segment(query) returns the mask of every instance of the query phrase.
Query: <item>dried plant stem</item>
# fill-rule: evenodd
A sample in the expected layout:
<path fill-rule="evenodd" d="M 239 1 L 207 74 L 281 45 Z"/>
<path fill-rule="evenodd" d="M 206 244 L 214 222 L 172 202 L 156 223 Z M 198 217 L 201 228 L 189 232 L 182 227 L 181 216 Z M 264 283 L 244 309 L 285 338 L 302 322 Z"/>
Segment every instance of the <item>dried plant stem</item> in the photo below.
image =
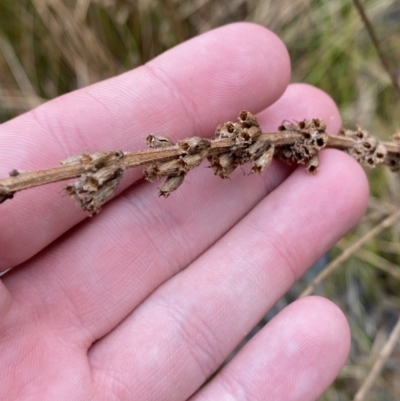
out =
<path fill-rule="evenodd" d="M 22 173 L 18 173 L 18 175 L 0 179 L 0 196 L 1 194 L 1 187 L 7 187 L 8 191 L 13 193 L 39 186 L 75 178 L 87 172 L 87 167 L 83 164 L 75 165 L 64 165 L 54 168 Z M 179 156 L 179 150 L 176 145 L 166 148 L 150 149 L 134 152 L 124 152 L 121 164 L 127 169 L 146 165 L 156 162 L 163 162 L 171 160 Z M 277 147 L 293 143 L 300 135 L 295 132 L 288 132 L 284 134 L 273 132 L 264 132 L 259 139 L 266 139 Z M 351 148 L 355 142 L 348 138 L 329 135 L 326 147 L 343 150 Z M 232 147 L 232 143 L 227 140 L 211 141 L 211 147 L 209 154 L 218 154 L 226 152 Z M 390 152 L 399 153 L 399 147 L 396 143 L 382 142 Z M 112 155 L 119 152 L 106 152 Z M 113 164 L 112 159 L 109 164 Z"/>
<path fill-rule="evenodd" d="M 388 274 L 395 279 L 400 280 L 400 267 L 390 262 L 386 259 L 376 254 L 365 249 L 360 248 L 353 254 L 360 259 L 380 269 Z M 344 251 L 351 245 L 347 240 L 341 239 L 337 245 L 337 247 Z"/>
<path fill-rule="evenodd" d="M 399 339 L 400 335 L 400 318 L 396 324 L 387 341 L 383 347 L 376 360 L 373 366 L 365 380 L 353 399 L 353 401 L 361 401 L 365 400 L 367 396 L 370 391 L 383 368 L 385 363 L 391 354 Z"/>
<path fill-rule="evenodd" d="M 0 179 L 0 203 L 12 198 L 16 192 L 27 189 L 55 182 L 78 178 L 75 183 L 66 187 L 67 193 L 79 203 L 80 207 L 91 215 L 98 212 L 103 204 L 111 198 L 122 179 L 123 173 L 126 169 L 142 166 L 147 166 L 144 173 L 147 180 L 151 181 L 167 178 L 159 194 L 166 197 L 183 183 L 185 176 L 190 170 L 200 165 L 204 159 L 208 159 L 215 174 L 222 178 L 228 178 L 229 174 L 239 165 L 249 163 L 253 165 L 252 172 L 261 173 L 268 167 L 273 157 L 277 158 L 289 164 L 303 164 L 311 175 L 318 171 L 319 162 L 318 152 L 326 147 L 335 148 L 347 152 L 362 164 L 371 167 L 381 164 L 386 164 L 394 171 L 400 171 L 400 149 L 395 135 L 395 143 L 384 143 L 359 128 L 355 131 L 342 130 L 340 136 L 333 136 L 326 133 L 326 124 L 320 119 L 305 120 L 297 123 L 284 122 L 276 132 L 262 132 L 255 116 L 246 111 L 242 111 L 236 123 L 228 122 L 217 127 L 214 139 L 193 137 L 182 140 L 175 144 L 168 138 L 149 135 L 147 139 L 148 149 L 135 152 L 114 151 L 73 156 L 62 162 L 60 167 L 37 171 L 25 172 L 11 171 L 8 178 Z"/>
<path fill-rule="evenodd" d="M 390 63 L 385 54 L 381 49 L 381 46 L 372 24 L 368 17 L 360 0 L 352 0 L 361 18 L 377 52 L 382 64 L 384 68 L 388 74 L 392 82 L 392 84 L 399 96 L 400 96 L 400 85 L 399 80 L 395 71 L 391 68 Z"/>
<path fill-rule="evenodd" d="M 400 217 L 400 210 L 399 210 L 389 216 L 359 239 L 351 245 L 345 249 L 343 253 L 336 258 L 316 277 L 314 279 L 306 289 L 301 293 L 300 298 L 310 295 L 319 284 L 336 270 L 338 269 L 343 262 L 349 258 L 356 252 L 366 243 L 377 235 L 385 229 L 389 227 L 397 221 Z"/>
<path fill-rule="evenodd" d="M 75 178 L 87 172 L 87 167 L 84 163 L 73 165 L 64 165 L 54 168 L 23 173 L 3 179 L 0 179 L 0 186 L 7 187 L 9 191 L 15 192 L 43 185 Z M 164 162 L 172 160 L 180 155 L 180 151 L 178 145 L 168 147 L 151 149 L 134 152 L 124 152 L 120 162 L 126 170 L 127 169 L 147 165 L 156 162 Z M 260 139 L 265 138 L 277 146 L 293 143 L 300 135 L 295 132 L 288 132 L 284 133 L 263 133 Z M 226 152 L 232 147 L 232 143 L 229 139 L 211 141 L 211 146 L 208 154 L 212 155 Z M 104 155 L 115 155 L 121 151 L 104 153 Z M 111 157 L 108 164 L 112 165 L 114 161 Z"/>

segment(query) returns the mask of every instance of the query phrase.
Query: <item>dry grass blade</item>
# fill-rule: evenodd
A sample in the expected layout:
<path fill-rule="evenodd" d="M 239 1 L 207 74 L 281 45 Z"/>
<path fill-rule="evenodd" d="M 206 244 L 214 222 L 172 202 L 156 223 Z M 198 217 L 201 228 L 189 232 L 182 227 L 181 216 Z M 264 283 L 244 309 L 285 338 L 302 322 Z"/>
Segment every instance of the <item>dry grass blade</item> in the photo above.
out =
<path fill-rule="evenodd" d="M 400 278 L 400 268 L 396 265 L 390 262 L 386 259 L 376 254 L 365 249 L 360 248 L 353 254 L 360 259 L 374 266 L 387 273 L 392 277 L 399 280 Z M 343 239 L 341 239 L 337 245 L 343 252 L 351 246 L 349 242 Z"/>
<path fill-rule="evenodd" d="M 375 362 L 373 366 L 362 385 L 358 391 L 352 401 L 361 401 L 366 400 L 367 395 L 370 391 L 383 368 L 385 363 L 391 354 L 395 346 L 399 339 L 400 335 L 400 318 L 396 324 L 388 340 L 382 349 Z"/>
<path fill-rule="evenodd" d="M 167 17 L 176 36 L 179 41 L 182 42 L 188 39 L 189 38 L 189 34 L 184 24 L 180 23 L 179 18 L 179 17 L 176 11 L 172 6 L 170 1 L 168 0 L 159 0 L 160 3 L 164 10 Z"/>
<path fill-rule="evenodd" d="M 35 107 L 41 104 L 42 102 L 37 95 L 35 90 L 29 79 L 14 50 L 10 43 L 5 37 L 0 34 L 0 50 L 8 64 L 10 69 L 13 73 L 14 77 L 18 84 L 21 91 L 27 102 L 31 108 Z"/>
<path fill-rule="evenodd" d="M 391 68 L 390 63 L 384 52 L 382 50 L 379 41 L 372 24 L 365 12 L 364 8 L 360 1 L 361 0 L 353 0 L 353 2 L 358 11 L 363 22 L 374 45 L 384 68 L 387 72 L 391 79 L 393 87 L 397 92 L 400 97 L 400 85 L 399 80 L 395 71 Z"/>
<path fill-rule="evenodd" d="M 23 112 L 31 110 L 33 104 L 39 105 L 46 100 L 40 98 L 36 96 L 29 96 L 23 95 L 17 96 L 6 94 L 0 94 L 0 102 L 1 106 L 10 110 L 15 110 L 21 112 Z"/>
<path fill-rule="evenodd" d="M 300 298 L 310 295 L 314 290 L 318 284 L 319 284 L 325 279 L 332 274 L 335 270 L 339 268 L 342 263 L 349 258 L 366 243 L 380 233 L 380 232 L 389 227 L 397 221 L 400 217 L 400 209 L 388 217 L 379 224 L 369 231 L 362 237 L 350 246 L 340 255 L 329 264 L 310 284 L 305 290 L 301 293 Z"/>
<path fill-rule="evenodd" d="M 211 1 L 209 0 L 196 0 L 192 2 L 183 2 L 178 9 L 177 12 L 181 19 L 187 18 L 188 17 L 192 14 L 196 12 L 197 10 L 205 5 Z"/>
<path fill-rule="evenodd" d="M 74 13 L 74 17 L 79 21 L 83 21 L 82 22 L 86 19 L 91 0 L 77 0 L 75 7 Z"/>
<path fill-rule="evenodd" d="M 59 0 L 32 0 L 32 3 L 43 22 L 51 34 L 60 50 L 65 57 L 65 61 L 79 74 L 82 70 L 84 65 L 87 70 L 91 69 L 90 74 L 84 73 L 81 80 L 83 84 L 87 84 L 88 80 L 84 75 L 88 75 L 92 77 L 90 81 L 96 81 L 100 80 L 101 76 L 95 69 L 96 64 L 104 67 L 107 71 L 111 71 L 113 75 L 119 73 L 119 68 L 114 59 L 110 51 L 102 45 L 91 29 L 90 29 L 77 18 L 74 11 L 69 9 L 63 1 Z M 90 48 L 90 52 L 85 51 Z"/>

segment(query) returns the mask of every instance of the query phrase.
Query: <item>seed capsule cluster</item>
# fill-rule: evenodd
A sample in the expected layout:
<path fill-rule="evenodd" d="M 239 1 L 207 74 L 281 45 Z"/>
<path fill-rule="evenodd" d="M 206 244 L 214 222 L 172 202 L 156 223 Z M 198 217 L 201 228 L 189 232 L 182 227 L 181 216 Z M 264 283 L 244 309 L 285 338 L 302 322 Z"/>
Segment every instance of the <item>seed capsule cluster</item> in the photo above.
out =
<path fill-rule="evenodd" d="M 305 120 L 295 123 L 285 121 L 278 129 L 279 132 L 291 131 L 300 134 L 298 138 L 291 144 L 280 147 L 275 155 L 278 158 L 288 164 L 305 164 L 308 173 L 313 174 L 317 173 L 319 165 L 318 153 L 327 145 L 328 137 L 326 133 L 326 124 L 320 119 L 313 119 L 311 120 Z"/>
<path fill-rule="evenodd" d="M 178 149 L 178 157 L 172 160 L 152 163 L 144 171 L 144 177 L 151 182 L 167 177 L 159 192 L 160 196 L 167 197 L 183 183 L 185 175 L 194 168 L 200 165 L 203 160 L 207 158 L 215 175 L 225 179 L 234 171 L 237 166 L 247 163 L 252 163 L 252 173 L 262 173 L 272 161 L 275 148 L 268 139 L 260 139 L 262 132 L 255 116 L 246 111 L 241 111 L 237 122 L 228 122 L 217 127 L 214 140 L 197 137 L 190 138 L 179 141 L 176 145 Z M 151 135 L 147 137 L 147 145 L 152 148 L 158 148 L 175 145 L 167 138 Z M 224 141 L 228 143 L 228 150 L 224 152 L 213 152 L 211 144 L 219 141 Z"/>
<path fill-rule="evenodd" d="M 169 146 L 178 146 L 178 156 L 172 160 L 151 163 L 144 171 L 144 177 L 151 182 L 167 177 L 159 192 L 160 196 L 167 197 L 183 183 L 185 175 L 192 169 L 200 165 L 203 160 L 207 158 L 215 175 L 225 180 L 240 165 L 248 163 L 252 165 L 251 172 L 260 174 L 267 168 L 275 157 L 289 164 L 305 164 L 308 172 L 312 174 L 317 172 L 319 163 L 318 152 L 326 146 L 328 139 L 325 123 L 321 119 L 305 120 L 297 123 L 285 122 L 279 127 L 278 133 L 287 133 L 290 137 L 289 143 L 275 146 L 273 141 L 266 135 L 262 135 L 262 130 L 255 116 L 247 111 L 242 111 L 239 115 L 237 122 L 227 122 L 218 126 L 215 133 L 215 139 L 211 140 L 203 138 L 194 137 L 179 141 L 176 145 L 168 138 L 149 135 L 147 139 L 148 146 L 152 148 L 161 148 Z M 216 145 L 220 142 L 228 143 L 225 151 L 215 151 Z"/>
<path fill-rule="evenodd" d="M 200 165 L 207 155 L 208 150 L 211 146 L 211 140 L 198 137 L 193 137 L 178 142 L 178 157 L 170 161 L 164 162 L 156 162 L 144 169 L 144 178 L 151 182 L 167 177 L 167 178 L 159 192 L 159 196 L 167 197 L 183 183 L 185 175 L 192 169 Z M 173 145 L 172 141 L 167 138 L 150 135 L 146 141 L 150 147 L 157 148 Z"/>
<path fill-rule="evenodd" d="M 207 156 L 215 175 L 225 179 L 234 171 L 237 166 L 247 163 L 252 163 L 252 172 L 259 173 L 263 172 L 269 165 L 273 159 L 274 147 L 269 139 L 260 139 L 262 132 L 255 116 L 246 111 L 242 111 L 239 115 L 237 123 L 228 122 L 217 127 L 215 134 L 216 140 L 228 139 L 233 143 L 228 152 Z"/>
<path fill-rule="evenodd" d="M 379 139 L 371 135 L 366 131 L 358 127 L 356 131 L 348 130 L 341 130 L 340 135 L 347 137 L 352 138 L 354 142 L 353 146 L 346 151 L 361 164 L 368 167 L 373 168 L 380 164 L 384 163 L 388 152 L 386 148 Z M 390 163 L 388 167 L 392 167 Z"/>
<path fill-rule="evenodd" d="M 80 207 L 91 216 L 101 210 L 102 205 L 112 198 L 116 189 L 119 185 L 123 177 L 124 167 L 121 162 L 124 156 L 123 151 L 116 151 L 118 152 L 96 153 L 90 155 L 85 154 L 74 156 L 62 162 L 61 165 L 84 165 L 87 172 L 81 175 L 74 183 L 67 185 L 65 189 L 67 194 L 76 200 Z"/>

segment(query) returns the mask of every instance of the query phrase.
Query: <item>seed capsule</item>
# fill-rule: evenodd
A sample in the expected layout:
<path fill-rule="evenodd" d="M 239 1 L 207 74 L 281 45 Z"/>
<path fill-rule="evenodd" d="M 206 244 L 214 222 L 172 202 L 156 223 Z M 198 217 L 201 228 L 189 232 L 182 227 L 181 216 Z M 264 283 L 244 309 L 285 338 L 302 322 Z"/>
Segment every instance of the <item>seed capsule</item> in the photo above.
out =
<path fill-rule="evenodd" d="M 174 144 L 171 139 L 161 136 L 155 136 L 151 134 L 147 136 L 146 141 L 148 147 L 153 148 L 161 148 L 171 146 L 175 145 Z"/>
<path fill-rule="evenodd" d="M 275 149 L 275 148 L 272 144 L 269 148 L 264 151 L 260 157 L 255 160 L 254 161 L 253 165 L 252 170 L 254 173 L 260 174 L 271 164 L 273 157 Z"/>
<path fill-rule="evenodd" d="M 202 138 L 198 137 L 192 137 L 178 142 L 178 145 L 181 151 L 181 154 L 193 154 L 203 150 L 208 149 L 211 147 L 211 143 L 209 139 Z"/>
<path fill-rule="evenodd" d="M 308 173 L 313 175 L 317 173 L 318 171 L 319 163 L 319 159 L 318 155 L 314 155 L 314 156 L 310 158 L 308 162 L 307 161 L 306 169 Z"/>
<path fill-rule="evenodd" d="M 235 156 L 229 153 L 223 153 L 225 154 L 211 156 L 208 159 L 210 163 L 211 167 L 216 175 L 224 179 L 228 178 L 229 175 L 234 171 L 238 164 L 238 162 Z"/>
<path fill-rule="evenodd" d="M 173 176 L 167 177 L 166 181 L 165 182 L 159 192 L 159 196 L 162 196 L 166 198 L 170 195 L 170 193 L 174 191 L 183 183 L 185 174 L 182 174 L 178 176 Z"/>
<path fill-rule="evenodd" d="M 244 111 L 241 111 L 238 118 L 240 122 L 244 125 L 248 127 L 259 127 L 259 125 L 257 119 L 254 115 L 247 111 L 243 110 Z"/>

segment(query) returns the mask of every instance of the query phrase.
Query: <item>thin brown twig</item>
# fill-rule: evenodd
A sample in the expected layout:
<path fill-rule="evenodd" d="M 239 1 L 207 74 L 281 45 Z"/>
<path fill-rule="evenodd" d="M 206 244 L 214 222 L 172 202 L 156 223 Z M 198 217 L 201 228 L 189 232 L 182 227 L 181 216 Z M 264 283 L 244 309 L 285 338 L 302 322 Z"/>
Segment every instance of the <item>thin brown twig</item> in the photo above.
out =
<path fill-rule="evenodd" d="M 368 17 L 360 0 L 352 0 L 365 26 L 379 57 L 384 68 L 388 74 L 392 82 L 392 84 L 399 96 L 400 96 L 400 83 L 395 71 L 391 68 L 390 63 L 384 52 L 381 50 L 381 46 L 372 24 Z"/>
<path fill-rule="evenodd" d="M 186 173 L 200 165 L 207 158 L 215 174 L 222 178 L 228 178 L 229 174 L 238 166 L 247 163 L 252 163 L 252 172 L 261 173 L 268 167 L 274 157 L 290 164 L 304 164 L 308 173 L 315 174 L 319 166 L 318 152 L 326 147 L 334 148 L 347 152 L 363 165 L 374 167 L 380 164 L 386 164 L 394 171 L 400 171 L 400 149 L 398 144 L 399 138 L 394 137 L 395 143 L 382 142 L 359 127 L 356 131 L 344 130 L 337 136 L 327 135 L 325 123 L 319 119 L 305 120 L 295 123 L 285 121 L 276 132 L 262 132 L 255 116 L 247 111 L 242 111 L 236 123 L 228 122 L 217 127 L 214 139 L 193 137 L 182 140 L 175 144 L 168 138 L 149 135 L 146 141 L 150 149 L 133 152 L 114 151 L 73 156 L 62 162 L 62 166 L 49 169 L 22 173 L 13 169 L 8 178 L 0 179 L 0 203 L 12 198 L 16 192 L 30 188 L 79 177 L 75 183 L 66 187 L 68 195 L 77 200 L 81 208 L 91 215 L 100 211 L 102 205 L 111 198 L 122 179 L 124 171 L 130 168 L 141 166 L 147 166 L 144 173 L 146 179 L 150 181 L 167 178 L 159 194 L 166 197 L 183 183 Z"/>
<path fill-rule="evenodd" d="M 49 169 L 20 173 L 14 177 L 0 179 L 0 186 L 6 187 L 12 192 L 16 192 L 43 185 L 75 178 L 86 172 L 88 168 L 83 164 L 65 165 Z M 156 162 L 165 162 L 173 159 L 179 155 L 179 147 L 176 145 L 163 148 L 148 149 L 135 152 L 124 152 L 122 161 L 121 162 L 126 169 L 142 166 Z M 296 132 L 285 131 L 285 133 L 271 132 L 263 132 L 259 139 L 266 139 L 277 147 L 287 145 L 293 143 L 300 135 Z M 351 148 L 355 142 L 349 138 L 328 135 L 327 148 L 334 148 L 344 150 Z M 232 143 L 229 139 L 211 141 L 211 146 L 209 154 L 215 154 L 224 153 L 232 147 Z M 388 152 L 399 153 L 399 146 L 395 143 L 383 142 Z M 106 152 L 112 155 L 119 151 Z"/>
<path fill-rule="evenodd" d="M 78 177 L 87 171 L 87 167 L 84 163 L 73 165 L 64 165 L 55 168 L 23 173 L 20 173 L 14 177 L 0 179 L 0 186 L 6 187 L 12 192 L 16 192 L 35 187 Z M 137 167 L 157 162 L 164 162 L 172 160 L 181 154 L 178 144 L 168 147 L 142 150 L 135 152 L 124 152 L 121 162 L 125 169 Z M 269 133 L 265 132 L 259 139 L 267 139 L 276 146 L 280 146 L 292 143 L 300 135 L 296 132 L 274 133 Z M 226 152 L 232 147 L 232 143 L 229 139 L 211 141 L 211 146 L 208 154 L 212 155 Z M 343 147 L 347 146 L 348 141 L 344 140 L 341 144 Z M 111 156 L 118 152 L 114 152 L 106 152 Z M 114 161 L 110 160 L 110 166 Z"/>
<path fill-rule="evenodd" d="M 358 391 L 352 401 L 361 401 L 365 400 L 367 395 L 370 391 L 383 368 L 387 360 L 391 354 L 399 339 L 400 335 L 400 318 L 399 318 L 387 341 L 379 354 L 365 380 Z"/>
<path fill-rule="evenodd" d="M 301 293 L 300 298 L 310 295 L 318 285 L 340 267 L 342 263 L 348 259 L 358 250 L 365 244 L 385 229 L 389 227 L 397 221 L 400 217 L 400 210 L 399 210 L 389 216 L 360 238 L 351 245 L 340 255 L 336 258 L 319 274 L 313 280 L 305 290 Z"/>
<path fill-rule="evenodd" d="M 76 165 L 64 165 L 54 168 L 22 173 L 20 173 L 14 177 L 0 179 L 0 185 L 8 188 L 10 192 L 15 192 L 43 185 L 75 178 L 86 172 L 87 168 L 83 163 Z M 135 152 L 124 152 L 122 163 L 125 169 L 137 167 L 156 162 L 165 162 L 173 159 L 179 155 L 179 147 L 176 145 L 169 147 L 143 150 Z M 266 139 L 277 147 L 287 145 L 293 143 L 300 135 L 296 132 L 292 132 L 288 131 L 284 133 L 270 132 L 263 132 L 259 139 Z M 350 139 L 345 137 L 329 136 L 326 147 L 343 150 L 351 148 L 355 142 Z M 232 147 L 232 143 L 229 139 L 211 141 L 211 148 L 208 154 L 215 154 L 224 153 Z M 390 152 L 397 153 L 399 148 L 398 144 L 387 142 L 382 142 Z M 106 153 L 113 154 L 118 153 L 115 151 Z"/>

